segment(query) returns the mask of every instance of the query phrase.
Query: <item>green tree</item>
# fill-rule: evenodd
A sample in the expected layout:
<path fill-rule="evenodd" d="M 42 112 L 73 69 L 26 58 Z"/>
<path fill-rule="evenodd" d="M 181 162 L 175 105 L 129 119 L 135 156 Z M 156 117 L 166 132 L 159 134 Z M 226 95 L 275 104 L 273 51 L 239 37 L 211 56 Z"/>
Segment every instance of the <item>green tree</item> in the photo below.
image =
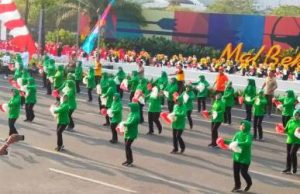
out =
<path fill-rule="evenodd" d="M 208 12 L 219 13 L 238 14 L 253 14 L 257 13 L 257 12 L 254 6 L 254 0 L 216 0 L 215 2 L 208 6 L 207 11 Z"/>
<path fill-rule="evenodd" d="M 76 44 L 76 33 L 71 32 L 63 29 L 58 29 L 60 30 L 51 31 L 47 32 L 46 37 L 46 42 L 61 42 L 63 44 L 74 45 L 75 42 Z"/>
<path fill-rule="evenodd" d="M 291 16 L 300 17 L 300 6 L 295 6 L 287 5 L 283 5 L 285 6 L 281 6 L 277 8 L 274 8 L 271 12 L 272 15 L 283 16 Z"/>
<path fill-rule="evenodd" d="M 91 27 L 95 25 L 98 19 L 99 14 L 103 13 L 103 12 L 107 6 L 110 1 L 111 0 L 105 0 L 101 1 L 97 0 L 65 0 L 64 6 L 61 8 L 64 14 L 58 17 L 57 23 L 61 23 L 63 21 L 72 19 L 76 18 L 78 13 L 78 9 L 86 13 L 90 16 L 91 20 Z M 135 21 L 143 26 L 145 19 L 142 13 L 141 5 L 133 2 L 122 0 L 116 0 L 115 4 L 113 6 L 112 11 L 117 14 L 118 17 L 125 17 L 128 19 Z"/>

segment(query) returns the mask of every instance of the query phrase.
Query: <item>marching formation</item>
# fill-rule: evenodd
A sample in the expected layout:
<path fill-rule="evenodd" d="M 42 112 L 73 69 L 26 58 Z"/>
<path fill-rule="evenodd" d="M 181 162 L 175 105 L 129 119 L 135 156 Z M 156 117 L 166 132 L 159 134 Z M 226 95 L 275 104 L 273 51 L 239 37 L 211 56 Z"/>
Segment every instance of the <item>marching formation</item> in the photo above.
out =
<path fill-rule="evenodd" d="M 100 61 L 96 60 L 95 65 L 91 67 L 84 73 L 81 61 L 76 61 L 76 68 L 67 68 L 61 64 L 56 64 L 54 60 L 45 55 L 39 69 L 47 93 L 55 98 L 49 110 L 54 117 L 57 124 L 57 142 L 56 151 L 64 150 L 63 134 L 64 130 L 72 131 L 76 129 L 76 122 L 72 116 L 77 107 L 76 95 L 82 91 L 84 85 L 88 94 L 87 102 L 93 101 L 93 93 L 97 93 L 99 108 L 99 112 L 105 119 L 103 126 L 110 126 L 112 137 L 109 141 L 114 144 L 118 143 L 120 134 L 124 137 L 126 158 L 122 165 L 131 167 L 134 161 L 131 146 L 138 136 L 139 124 L 145 122 L 143 111 L 148 113 L 148 136 L 156 133 L 155 126 L 159 135 L 163 132 L 162 121 L 173 129 L 173 145 L 172 154 L 183 154 L 187 148 L 183 139 L 183 133 L 187 126 L 191 129 L 195 128 L 191 115 L 194 108 L 194 102 L 197 101 L 197 109 L 201 116 L 211 121 L 211 140 L 208 145 L 213 148 L 230 149 L 233 153 L 233 168 L 235 185 L 232 191 L 235 192 L 241 190 L 240 172 L 247 184 L 243 191 L 248 191 L 253 183 L 248 173 L 251 160 L 252 140 L 264 141 L 262 122 L 265 116 L 271 116 L 273 104 L 282 112 L 282 123 L 277 124 L 276 131 L 287 135 L 287 145 L 286 168 L 281 172 L 297 174 L 297 152 L 300 146 L 300 112 L 296 95 L 292 90 L 288 90 L 284 96 L 274 97 L 274 93 L 277 87 L 276 79 L 273 71 L 269 71 L 265 83 L 262 88 L 258 89 L 254 79 L 250 79 L 246 88 L 242 91 L 236 91 L 233 87 L 232 83 L 224 73 L 224 69 L 220 68 L 215 82 L 211 87 L 204 75 L 200 75 L 197 82 L 186 82 L 182 65 L 178 66 L 176 73 L 168 75 L 164 71 L 159 78 L 149 80 L 145 78 L 142 66 L 127 75 L 120 66 L 115 74 L 103 73 Z M 21 57 L 17 54 L 14 63 L 8 67 L 15 74 L 8 80 L 12 87 L 10 100 L 6 103 L 1 102 L 0 110 L 8 115 L 9 137 L 0 150 L 0 155 L 6 155 L 8 146 L 17 141 L 24 140 L 24 136 L 18 134 L 15 124 L 19 117 L 21 107 L 25 108 L 26 118 L 23 122 L 32 122 L 35 118 L 34 107 L 37 102 L 37 91 L 34 77 L 30 75 L 28 69 L 24 68 Z M 238 103 L 244 105 L 246 111 L 245 119 L 241 121 L 239 130 L 232 139 L 224 139 L 217 133 L 221 124 L 232 125 L 231 110 Z M 124 91 L 130 93 L 129 102 L 130 111 L 127 117 L 124 117 L 122 100 Z M 207 110 L 207 104 L 212 99 L 211 109 Z M 167 103 L 168 111 L 162 109 Z"/>

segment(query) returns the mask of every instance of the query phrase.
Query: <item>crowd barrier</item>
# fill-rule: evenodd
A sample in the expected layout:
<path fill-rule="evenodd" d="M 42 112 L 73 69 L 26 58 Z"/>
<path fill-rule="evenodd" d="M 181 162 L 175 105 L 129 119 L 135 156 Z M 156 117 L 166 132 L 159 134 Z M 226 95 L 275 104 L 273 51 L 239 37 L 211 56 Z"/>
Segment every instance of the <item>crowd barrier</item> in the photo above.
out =
<path fill-rule="evenodd" d="M 246 87 L 249 78 L 255 79 L 257 88 L 261 88 L 266 78 L 251 77 L 238 75 L 234 75 L 228 74 L 229 81 L 232 81 L 234 88 L 239 89 L 243 89 Z M 217 73 L 206 71 L 195 70 L 189 69 L 184 69 L 186 82 L 192 81 L 193 82 L 198 80 L 200 75 L 205 75 L 206 79 L 211 85 L 214 83 Z M 122 67 L 126 73 L 130 73 L 134 70 L 138 70 L 137 64 L 133 63 L 121 63 L 107 62 L 103 62 L 103 66 L 111 67 L 111 69 L 104 68 L 104 71 L 114 73 L 118 70 L 118 67 Z M 145 78 L 156 78 L 160 77 L 162 71 L 164 71 L 168 74 L 175 73 L 176 69 L 173 67 L 157 67 L 145 66 Z M 287 90 L 294 90 L 295 94 L 300 94 L 300 81 L 289 81 L 277 80 L 278 88 L 275 92 L 283 93 Z"/>

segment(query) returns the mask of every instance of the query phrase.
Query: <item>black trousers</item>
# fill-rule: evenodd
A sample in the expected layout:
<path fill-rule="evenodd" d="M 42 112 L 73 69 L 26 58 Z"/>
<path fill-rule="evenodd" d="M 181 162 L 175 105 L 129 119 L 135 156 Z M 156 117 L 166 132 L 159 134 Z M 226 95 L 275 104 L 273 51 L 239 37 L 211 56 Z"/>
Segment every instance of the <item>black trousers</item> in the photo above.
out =
<path fill-rule="evenodd" d="M 231 123 L 232 120 L 231 115 L 231 111 L 232 107 L 227 107 L 225 108 L 224 117 L 224 123 L 226 123 L 231 124 L 232 122 Z"/>
<path fill-rule="evenodd" d="M 123 91 L 120 87 L 120 85 L 117 85 L 117 91 L 120 95 L 121 99 L 123 98 Z"/>
<path fill-rule="evenodd" d="M 287 123 L 291 118 L 290 116 L 282 116 L 282 123 L 285 128 Z"/>
<path fill-rule="evenodd" d="M 49 79 L 48 78 L 46 82 L 47 94 L 49 95 L 53 94 L 52 93 L 51 83 Z"/>
<path fill-rule="evenodd" d="M 46 87 L 47 85 L 47 76 L 45 72 L 42 73 L 43 87 Z"/>
<path fill-rule="evenodd" d="M 271 115 L 272 111 L 272 103 L 273 95 L 265 95 L 265 96 L 267 100 L 266 111 L 268 115 Z"/>
<path fill-rule="evenodd" d="M 131 146 L 134 140 L 132 139 L 125 139 L 125 146 L 126 160 L 128 163 L 132 163 L 133 162 L 133 158 Z"/>
<path fill-rule="evenodd" d="M 101 77 L 102 76 L 95 76 L 95 83 L 96 85 L 100 83 Z"/>
<path fill-rule="evenodd" d="M 159 119 L 160 115 L 160 112 L 148 112 L 148 118 L 149 128 L 149 132 L 152 133 L 154 132 L 154 123 L 155 123 L 158 129 L 158 130 L 160 134 L 162 130 L 162 126 Z"/>
<path fill-rule="evenodd" d="M 170 113 L 173 112 L 174 104 L 174 102 L 169 100 L 168 101 L 168 110 Z"/>
<path fill-rule="evenodd" d="M 252 105 L 245 105 L 246 111 L 246 120 L 250 121 L 251 123 L 252 115 Z"/>
<path fill-rule="evenodd" d="M 75 81 L 76 83 L 76 92 L 79 93 L 81 92 L 80 87 L 81 80 L 77 80 Z"/>
<path fill-rule="evenodd" d="M 118 123 L 111 123 L 110 127 L 111 125 L 112 139 L 114 141 L 118 141 L 118 137 L 117 133 L 116 128 L 118 125 Z"/>
<path fill-rule="evenodd" d="M 134 96 L 134 93 L 136 92 L 131 92 L 130 95 L 129 99 L 130 101 L 131 102 Z"/>
<path fill-rule="evenodd" d="M 196 100 L 198 101 L 198 112 L 202 112 L 200 111 L 203 110 L 201 111 L 206 110 L 206 97 L 200 97 Z"/>
<path fill-rule="evenodd" d="M 63 125 L 59 124 L 57 126 L 57 146 L 60 147 L 63 145 L 63 141 L 62 134 L 65 129 L 66 129 L 67 125 Z"/>
<path fill-rule="evenodd" d="M 91 101 L 93 100 L 92 93 L 93 88 L 92 90 L 92 88 L 88 88 L 88 100 Z"/>
<path fill-rule="evenodd" d="M 183 130 L 173 129 L 173 146 L 175 151 L 178 151 L 178 141 L 181 149 L 182 150 L 186 149 L 185 148 L 185 144 L 181 136 L 182 136 Z"/>
<path fill-rule="evenodd" d="M 70 122 L 68 126 L 68 128 L 73 129 L 75 126 L 72 116 L 72 115 L 74 111 L 75 110 L 71 109 L 69 111 L 69 118 Z"/>
<path fill-rule="evenodd" d="M 291 170 L 291 167 L 293 167 L 293 170 L 296 171 L 297 171 L 297 152 L 300 146 L 300 144 L 287 144 L 287 153 L 286 164 L 286 168 L 287 170 Z"/>
<path fill-rule="evenodd" d="M 25 96 L 21 96 L 20 99 L 21 97 L 21 107 L 22 105 L 22 108 L 25 103 Z"/>
<path fill-rule="evenodd" d="M 235 187 L 239 188 L 241 187 L 240 174 L 241 173 L 247 184 L 248 185 L 252 185 L 252 180 L 249 174 L 248 175 L 248 170 L 250 165 L 248 165 L 237 162 L 234 161 L 233 164 L 233 171 L 234 175 Z"/>
<path fill-rule="evenodd" d="M 180 81 L 176 82 L 178 83 L 178 93 L 181 94 L 184 90 L 184 81 Z"/>
<path fill-rule="evenodd" d="M 144 105 L 140 103 L 138 103 L 140 108 L 140 123 L 143 123 L 144 121 L 143 113 L 143 109 Z"/>
<path fill-rule="evenodd" d="M 8 119 L 9 129 L 9 136 L 13 134 L 18 134 L 18 133 L 15 127 L 15 123 L 17 119 Z"/>
<path fill-rule="evenodd" d="M 191 116 L 192 112 L 192 110 L 188 110 L 190 111 L 187 111 L 187 117 L 190 127 L 191 130 L 193 127 L 193 121 Z"/>
<path fill-rule="evenodd" d="M 26 116 L 26 120 L 33 121 L 35 116 L 33 109 L 34 105 L 35 104 L 25 104 L 25 110 Z"/>
<path fill-rule="evenodd" d="M 102 107 L 103 108 L 100 95 L 98 95 L 98 104 L 100 111 Z"/>
<path fill-rule="evenodd" d="M 263 134 L 262 123 L 264 116 L 254 116 L 253 129 L 253 137 L 256 138 L 257 138 L 257 132 L 258 130 L 259 138 L 260 139 L 264 138 L 263 137 Z"/>
<path fill-rule="evenodd" d="M 216 146 L 217 145 L 216 141 L 218 137 L 218 128 L 220 127 L 221 123 L 222 122 L 212 122 L 211 125 L 211 144 Z"/>

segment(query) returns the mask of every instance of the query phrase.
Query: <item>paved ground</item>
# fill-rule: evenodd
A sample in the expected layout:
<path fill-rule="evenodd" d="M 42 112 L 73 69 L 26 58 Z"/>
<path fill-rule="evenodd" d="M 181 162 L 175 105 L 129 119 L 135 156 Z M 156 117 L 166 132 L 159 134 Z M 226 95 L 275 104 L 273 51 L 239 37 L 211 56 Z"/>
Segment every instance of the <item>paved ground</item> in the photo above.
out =
<path fill-rule="evenodd" d="M 23 193 L 21 194 L 52 193 L 68 194 L 91 193 L 170 193 L 174 194 L 185 193 L 229 193 L 233 186 L 231 152 L 218 149 L 212 149 L 207 147 L 210 137 L 209 122 L 205 121 L 194 112 L 193 116 L 195 124 L 194 130 L 186 130 L 183 135 L 186 145 L 186 151 L 184 155 L 172 155 L 168 153 L 172 150 L 171 128 L 165 125 L 162 135 L 147 136 L 147 122 L 139 127 L 139 138 L 133 143 L 134 167 L 130 168 L 121 165 L 125 158 L 123 139 L 119 137 L 120 143 L 112 146 L 108 141 L 111 136 L 110 129 L 102 126 L 104 118 L 98 114 L 97 103 L 95 99 L 93 103 L 86 103 L 86 93 L 78 95 L 78 109 L 74 114 L 76 126 L 76 132 L 64 132 L 64 143 L 66 150 L 60 153 L 53 151 L 56 144 L 55 122 L 49 111 L 49 107 L 55 100 L 50 96 L 45 96 L 45 90 L 40 87 L 42 82 L 38 81 L 38 103 L 35 108 L 36 118 L 34 123 L 24 123 L 24 109 L 17 123 L 18 132 L 26 136 L 25 142 L 15 144 L 9 148 L 9 155 L 0 157 L 0 193 L 8 194 Z M 280 171 L 285 167 L 285 137 L 274 134 L 274 126 L 280 119 L 279 115 L 272 118 L 266 118 L 264 123 L 265 135 L 265 142 L 254 142 L 253 149 L 253 161 L 250 168 L 250 173 L 253 179 L 253 186 L 250 193 L 281 193 L 299 193 L 300 185 L 300 175 L 281 175 Z M 234 123 L 231 127 L 221 126 L 220 135 L 224 137 L 231 137 L 238 128 L 238 123 L 245 113 L 238 107 L 232 111 Z M 0 144 L 2 144 L 8 133 L 6 114 L 0 113 Z M 6 80 L 0 78 L 0 103 L 7 101 L 9 97 L 9 88 Z M 126 95 L 124 102 L 125 118 L 128 112 L 128 95 Z"/>

